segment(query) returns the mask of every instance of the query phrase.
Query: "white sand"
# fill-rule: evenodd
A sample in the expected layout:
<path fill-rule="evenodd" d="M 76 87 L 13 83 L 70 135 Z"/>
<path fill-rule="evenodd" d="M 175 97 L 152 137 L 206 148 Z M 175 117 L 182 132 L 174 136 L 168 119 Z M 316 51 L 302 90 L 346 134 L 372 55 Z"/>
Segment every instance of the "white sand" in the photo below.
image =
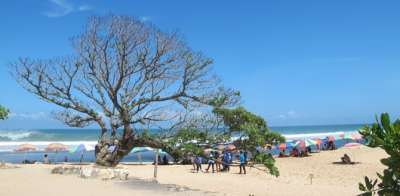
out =
<path fill-rule="evenodd" d="M 161 184 L 174 184 L 202 191 L 189 191 L 179 192 L 162 189 L 158 186 L 143 186 L 139 185 L 131 186 L 125 182 L 107 181 L 92 179 L 83 179 L 73 176 L 50 174 L 50 169 L 56 166 L 50 165 L 21 165 L 21 168 L 13 169 L 0 169 L 0 196 L 42 196 L 46 195 L 53 196 L 69 196 L 76 195 L 95 196 L 156 195 L 243 195 L 298 195 L 357 195 L 358 191 L 358 183 L 363 181 L 365 175 L 376 178 L 376 172 L 381 172 L 384 167 L 380 164 L 379 160 L 387 155 L 382 150 L 363 147 L 355 149 L 342 149 L 314 154 L 310 157 L 302 158 L 277 158 L 277 165 L 281 173 L 280 177 L 276 178 L 256 169 L 248 168 L 248 175 L 238 175 L 238 168 L 233 168 L 230 173 L 192 173 L 191 166 L 176 165 L 159 167 L 158 180 Z M 145 179 L 153 179 L 153 165 L 131 166 L 126 166 L 130 172 L 130 176 Z M 338 165 L 331 162 L 339 161 L 344 152 L 349 154 L 352 159 L 361 163 L 354 165 Z M 314 177 L 312 185 L 309 177 L 311 173 Z"/>

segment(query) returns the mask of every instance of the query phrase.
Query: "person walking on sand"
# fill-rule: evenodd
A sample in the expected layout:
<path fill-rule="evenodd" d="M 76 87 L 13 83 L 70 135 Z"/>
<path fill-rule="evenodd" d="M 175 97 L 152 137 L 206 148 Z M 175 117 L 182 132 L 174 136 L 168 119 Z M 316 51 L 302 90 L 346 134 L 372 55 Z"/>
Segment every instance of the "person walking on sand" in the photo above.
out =
<path fill-rule="evenodd" d="M 196 158 L 194 154 L 190 154 L 189 157 L 190 155 L 190 160 L 193 167 L 193 171 L 196 171 Z"/>
<path fill-rule="evenodd" d="M 212 152 L 210 152 L 208 162 L 208 168 L 207 166 L 206 172 L 208 172 L 210 168 L 211 165 L 212 167 L 212 171 L 214 174 L 215 170 L 214 166 L 215 164 L 215 160 Z"/>
<path fill-rule="evenodd" d="M 196 156 L 195 161 L 197 174 L 199 171 L 203 172 L 202 167 L 201 163 L 202 165 L 202 160 L 201 156 L 197 155 Z"/>
<path fill-rule="evenodd" d="M 238 174 L 242 174 L 242 170 L 243 168 L 243 173 L 246 174 L 246 168 L 245 168 L 247 160 L 246 159 L 245 153 L 242 151 L 240 151 L 239 160 L 240 158 L 240 173 Z"/>
<path fill-rule="evenodd" d="M 215 163 L 216 167 L 216 171 L 219 172 L 221 171 L 222 158 L 221 154 L 217 151 L 215 153 L 215 160 L 216 158 Z"/>

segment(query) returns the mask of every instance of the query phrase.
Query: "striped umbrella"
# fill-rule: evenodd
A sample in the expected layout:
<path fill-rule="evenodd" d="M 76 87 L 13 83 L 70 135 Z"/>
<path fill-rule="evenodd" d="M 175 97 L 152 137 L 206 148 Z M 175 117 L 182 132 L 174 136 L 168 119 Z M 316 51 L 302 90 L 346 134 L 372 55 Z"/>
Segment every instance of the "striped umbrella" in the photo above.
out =
<path fill-rule="evenodd" d="M 348 143 L 343 146 L 346 148 L 356 148 L 361 146 L 361 144 L 359 143 L 354 143 L 356 142 L 352 143 Z"/>
<path fill-rule="evenodd" d="M 328 141 L 332 142 L 336 140 L 335 136 L 328 136 Z"/>
<path fill-rule="evenodd" d="M 89 151 L 93 151 L 94 149 L 94 147 L 90 145 L 86 144 L 81 144 L 75 147 L 70 149 L 69 152 L 72 153 L 80 153 L 80 163 L 82 163 L 84 156 L 85 152 Z"/>
<path fill-rule="evenodd" d="M 13 150 L 16 152 L 28 152 L 37 151 L 38 149 L 37 147 L 31 144 L 22 144 L 18 146 L 17 145 L 16 149 Z"/>
<path fill-rule="evenodd" d="M 351 133 L 351 137 L 354 139 L 352 140 L 361 140 L 363 138 L 361 134 L 357 132 L 352 134 Z"/>
<path fill-rule="evenodd" d="M 38 150 L 39 149 L 35 146 L 31 144 L 22 144 L 18 146 L 17 145 L 16 149 L 13 150 L 16 152 L 24 152 L 24 156 L 23 161 L 27 160 L 26 159 L 26 156 L 27 152 L 33 152 Z"/>
<path fill-rule="evenodd" d="M 72 153 L 80 153 L 88 151 L 93 151 L 94 149 L 94 147 L 90 145 L 86 144 L 81 144 L 79 145 L 69 149 L 69 152 Z"/>
<path fill-rule="evenodd" d="M 60 143 L 52 143 L 48 145 L 45 149 L 46 152 L 53 152 L 66 151 L 68 150 L 68 146 L 65 145 Z"/>
<path fill-rule="evenodd" d="M 314 139 L 316 143 L 316 145 L 321 145 L 322 142 L 320 138 L 315 138 L 317 139 Z"/>
<path fill-rule="evenodd" d="M 353 138 L 352 134 L 348 133 L 345 133 L 343 139 L 349 139 L 353 140 Z"/>
<path fill-rule="evenodd" d="M 277 147 L 281 150 L 291 147 L 295 147 L 296 145 L 297 144 L 292 142 L 288 142 L 286 143 L 282 143 Z"/>
<path fill-rule="evenodd" d="M 153 151 L 153 149 L 149 147 L 136 147 L 132 149 L 131 152 L 132 153 L 139 153 L 149 151 Z"/>
<path fill-rule="evenodd" d="M 228 147 L 227 145 L 225 149 L 229 151 L 232 151 L 236 149 L 236 146 L 232 144 L 229 144 Z"/>
<path fill-rule="evenodd" d="M 206 154 L 209 154 L 215 151 L 217 151 L 211 148 L 208 148 L 204 150 L 205 155 Z"/>
<path fill-rule="evenodd" d="M 317 145 L 317 141 L 316 141 L 312 139 L 306 139 L 305 142 L 305 146 L 307 147 L 315 145 Z"/>
<path fill-rule="evenodd" d="M 283 143 L 279 144 L 279 149 L 282 150 L 283 150 L 287 148 L 287 144 L 286 143 Z"/>
<path fill-rule="evenodd" d="M 46 152 L 55 152 L 54 162 L 57 162 L 57 158 L 58 152 L 63 151 L 68 151 L 68 146 L 65 145 L 60 143 L 52 143 L 48 145 L 45 149 Z"/>
<path fill-rule="evenodd" d="M 225 149 L 225 145 L 221 144 L 217 146 L 217 148 L 219 151 L 223 151 Z"/>

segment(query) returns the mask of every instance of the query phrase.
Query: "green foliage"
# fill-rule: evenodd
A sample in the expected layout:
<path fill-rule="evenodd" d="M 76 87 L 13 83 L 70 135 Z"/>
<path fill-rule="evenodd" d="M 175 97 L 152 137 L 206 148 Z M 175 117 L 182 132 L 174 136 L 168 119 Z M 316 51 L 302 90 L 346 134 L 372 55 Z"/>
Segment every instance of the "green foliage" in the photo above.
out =
<path fill-rule="evenodd" d="M 199 155 L 203 154 L 203 148 L 199 145 L 201 144 L 209 141 L 209 136 L 207 133 L 194 129 L 189 128 L 185 128 L 180 130 L 171 138 L 167 141 L 166 149 L 169 153 L 175 160 L 175 162 L 179 162 L 178 161 L 183 159 L 190 154 Z M 193 142 L 195 140 L 198 142 Z"/>
<path fill-rule="evenodd" d="M 391 196 L 400 195 L 400 120 L 396 120 L 393 124 L 390 120 L 390 116 L 386 113 L 381 114 L 380 123 L 378 119 L 371 127 L 367 126 L 360 132 L 367 140 L 367 144 L 371 147 L 378 147 L 384 149 L 389 156 L 389 157 L 381 160 L 381 163 L 388 167 L 383 171 L 383 175 L 378 173 L 378 178 L 380 179 L 380 183 L 377 184 L 377 180 L 373 181 L 365 177 L 365 185 L 360 183 L 358 188 L 365 193 L 360 195 L 373 195 L 377 193 L 379 195 Z"/>
<path fill-rule="evenodd" d="M 275 144 L 280 143 L 285 141 L 285 138 L 278 133 L 270 131 L 265 120 L 261 117 L 249 112 L 243 107 L 239 107 L 234 109 L 221 108 L 217 108 L 213 111 L 216 115 L 221 117 L 223 119 L 224 123 L 229 129 L 231 134 L 239 134 L 241 138 L 239 144 L 242 149 L 247 150 L 254 152 L 256 151 L 256 147 L 260 146 L 264 146 L 266 144 Z"/>
<path fill-rule="evenodd" d="M 263 153 L 263 154 L 260 153 L 255 155 L 254 160 L 256 163 L 263 164 L 268 170 L 271 175 L 278 177 L 279 175 L 279 171 L 277 167 L 275 165 L 275 160 L 272 156 L 271 154 L 267 154 Z"/>
<path fill-rule="evenodd" d="M 6 108 L 0 105 L 0 120 L 3 120 L 7 119 L 9 112 L 10 111 Z"/>
<path fill-rule="evenodd" d="M 243 107 L 239 107 L 234 109 L 220 108 L 215 108 L 213 112 L 218 116 L 222 118 L 225 125 L 229 128 L 230 134 L 240 134 L 240 139 L 235 142 L 238 147 L 239 148 L 250 152 L 254 155 L 253 160 L 257 163 L 262 164 L 269 170 L 271 174 L 275 176 L 279 176 L 278 169 L 274 165 L 275 161 L 272 156 L 264 154 L 257 154 L 256 148 L 260 146 L 262 147 L 268 144 L 275 144 L 280 143 L 285 141 L 285 138 L 278 133 L 272 132 L 269 129 L 265 120 L 261 117 L 249 112 Z"/>

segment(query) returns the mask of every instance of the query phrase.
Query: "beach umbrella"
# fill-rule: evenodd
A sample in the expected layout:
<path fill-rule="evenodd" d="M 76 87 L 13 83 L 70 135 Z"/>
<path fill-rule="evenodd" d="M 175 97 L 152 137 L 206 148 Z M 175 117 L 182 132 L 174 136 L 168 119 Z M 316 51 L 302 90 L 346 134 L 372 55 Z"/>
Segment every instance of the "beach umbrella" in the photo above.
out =
<path fill-rule="evenodd" d="M 345 133 L 343 139 L 351 139 L 352 141 L 353 138 L 351 134 L 349 133 Z"/>
<path fill-rule="evenodd" d="M 328 136 L 327 139 L 328 137 L 328 141 L 332 142 L 336 140 L 335 136 Z"/>
<path fill-rule="evenodd" d="M 38 148 L 35 146 L 31 144 L 22 144 L 18 146 L 13 150 L 16 152 L 28 152 L 37 151 Z"/>
<path fill-rule="evenodd" d="M 286 143 L 283 143 L 279 144 L 279 149 L 282 150 L 283 150 L 287 148 L 287 144 Z"/>
<path fill-rule="evenodd" d="M 320 138 L 316 138 L 315 140 L 314 138 L 316 145 L 321 145 L 322 142 Z"/>
<path fill-rule="evenodd" d="M 361 146 L 361 144 L 359 143 L 354 142 L 352 143 L 348 143 L 343 146 L 343 147 L 348 148 L 356 148 Z"/>
<path fill-rule="evenodd" d="M 131 152 L 132 153 L 139 153 L 149 151 L 153 151 L 153 149 L 149 147 L 136 147 L 132 149 Z"/>
<path fill-rule="evenodd" d="M 236 146 L 232 144 L 229 144 L 228 147 L 227 145 L 225 149 L 229 151 L 232 151 L 236 149 Z"/>
<path fill-rule="evenodd" d="M 57 155 L 59 151 L 68 151 L 68 146 L 65 145 L 60 143 L 52 143 L 48 145 L 45 149 L 46 152 L 55 152 L 55 162 L 57 162 Z"/>
<path fill-rule="evenodd" d="M 295 147 L 304 148 L 306 147 L 306 144 L 304 140 L 297 140 L 299 141 L 295 142 L 295 146 L 294 144 Z"/>
<path fill-rule="evenodd" d="M 141 153 L 144 152 L 148 151 L 152 151 L 153 149 L 149 147 L 136 147 L 132 149 L 131 152 L 131 153 L 136 154 L 137 154 L 137 159 L 139 160 L 140 164 L 144 163 L 142 162 L 142 158 Z"/>
<path fill-rule="evenodd" d="M 81 144 L 79 145 L 69 149 L 69 152 L 72 153 L 80 153 L 88 151 L 93 151 L 95 148 L 93 146 L 86 144 Z"/>
<path fill-rule="evenodd" d="M 31 144 L 22 144 L 18 146 L 17 145 L 16 149 L 13 150 L 16 152 L 24 152 L 24 156 L 23 161 L 25 161 L 27 152 L 31 152 L 39 150 L 38 149 L 37 147 Z"/>
<path fill-rule="evenodd" d="M 65 145 L 60 143 L 52 143 L 48 145 L 45 149 L 45 151 L 49 152 L 53 152 L 66 151 L 68 150 L 68 146 Z"/>
<path fill-rule="evenodd" d="M 361 134 L 357 132 L 356 133 L 352 133 L 351 136 L 353 140 L 361 140 L 363 138 Z"/>
<path fill-rule="evenodd" d="M 220 145 L 217 146 L 217 148 L 219 151 L 223 151 L 225 149 L 225 145 L 220 144 Z"/>
<path fill-rule="evenodd" d="M 70 149 L 69 152 L 72 153 L 80 153 L 81 155 L 80 162 L 82 162 L 84 157 L 84 153 L 88 151 L 93 151 L 94 149 L 94 147 L 90 145 L 86 144 L 81 144 L 75 147 Z"/>
<path fill-rule="evenodd" d="M 205 154 L 209 154 L 215 151 L 215 150 L 211 148 L 208 148 L 204 150 L 204 152 Z"/>
<path fill-rule="evenodd" d="M 317 145 L 317 142 L 315 140 L 311 139 L 306 139 L 305 142 L 305 146 L 307 147 L 315 145 Z"/>
<path fill-rule="evenodd" d="M 295 147 L 296 145 L 296 144 L 292 142 L 288 142 L 286 143 L 282 143 L 277 147 L 281 150 L 283 150 L 290 147 Z"/>

